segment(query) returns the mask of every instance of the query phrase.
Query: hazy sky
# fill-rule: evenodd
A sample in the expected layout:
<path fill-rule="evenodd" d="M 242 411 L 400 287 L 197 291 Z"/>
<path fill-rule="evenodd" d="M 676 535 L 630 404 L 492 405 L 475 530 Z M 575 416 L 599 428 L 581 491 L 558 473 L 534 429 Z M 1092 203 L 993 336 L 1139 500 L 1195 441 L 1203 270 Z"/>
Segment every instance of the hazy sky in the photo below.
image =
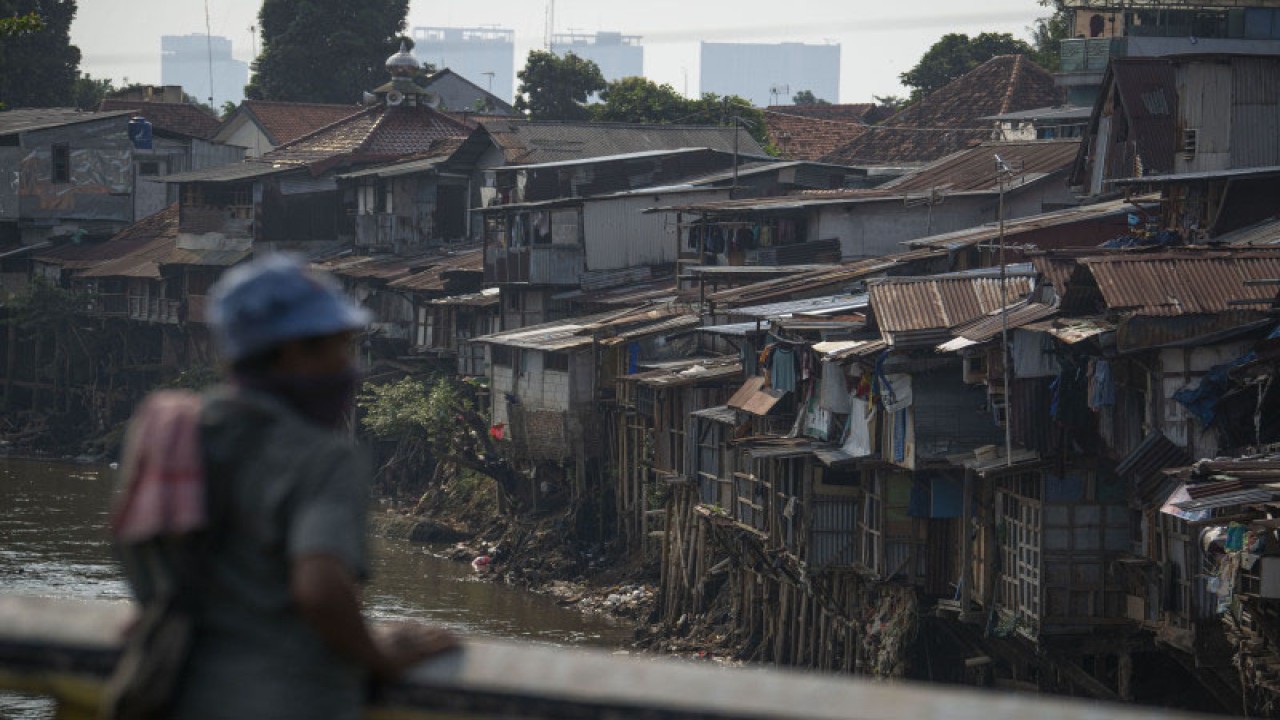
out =
<path fill-rule="evenodd" d="M 557 0 L 554 25 L 557 32 L 608 30 L 643 36 L 646 76 L 692 94 L 698 93 L 698 41 L 813 42 L 835 41 L 841 44 L 841 102 L 870 101 L 872 95 L 904 94 L 897 75 L 913 66 L 925 50 L 946 32 L 1006 31 L 1027 40 L 1032 22 L 1045 11 L 1035 0 L 987 0 L 977 3 L 958 3 L 951 0 L 904 0 L 896 3 L 859 0 Z M 205 0 L 79 0 L 78 14 L 72 29 L 72 39 L 83 51 L 81 69 L 96 77 L 156 84 L 160 82 L 160 36 L 206 32 Z M 473 1 L 411 0 L 407 26 L 497 26 L 514 29 L 518 67 L 531 48 L 542 47 L 546 20 L 546 0 L 495 0 Z M 247 61 L 253 56 L 251 28 L 262 0 L 207 0 L 208 26 L 213 34 L 232 38 L 234 56 Z"/>

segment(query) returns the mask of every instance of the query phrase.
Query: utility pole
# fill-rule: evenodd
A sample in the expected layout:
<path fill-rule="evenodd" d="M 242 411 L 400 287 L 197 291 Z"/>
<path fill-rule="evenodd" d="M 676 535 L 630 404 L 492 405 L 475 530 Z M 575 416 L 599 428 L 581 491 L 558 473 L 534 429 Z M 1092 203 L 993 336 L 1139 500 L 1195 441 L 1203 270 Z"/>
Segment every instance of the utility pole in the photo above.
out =
<path fill-rule="evenodd" d="M 1008 164 L 997 153 L 995 157 L 999 193 L 998 214 L 998 234 L 999 242 L 998 261 L 1000 265 L 999 280 L 1002 324 L 1001 335 L 1001 343 L 1003 362 L 1003 391 L 1006 456 L 1006 466 L 1012 466 L 1012 435 L 1010 389 L 1010 376 L 1013 370 L 1008 341 L 1008 310 L 1007 273 L 1005 231 L 1005 193 L 1007 182 L 1013 171 Z"/>

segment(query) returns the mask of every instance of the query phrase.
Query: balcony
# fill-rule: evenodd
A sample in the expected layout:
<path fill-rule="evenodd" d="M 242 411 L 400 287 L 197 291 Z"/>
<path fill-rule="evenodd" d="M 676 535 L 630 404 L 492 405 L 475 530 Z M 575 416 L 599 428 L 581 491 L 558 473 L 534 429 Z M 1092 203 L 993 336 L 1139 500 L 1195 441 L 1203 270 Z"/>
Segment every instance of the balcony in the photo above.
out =
<path fill-rule="evenodd" d="M 583 249 L 575 245 L 556 245 L 552 244 L 508 248 L 492 245 L 485 247 L 484 278 L 486 283 L 522 283 L 534 285 L 578 286 L 583 272 L 584 258 Z"/>

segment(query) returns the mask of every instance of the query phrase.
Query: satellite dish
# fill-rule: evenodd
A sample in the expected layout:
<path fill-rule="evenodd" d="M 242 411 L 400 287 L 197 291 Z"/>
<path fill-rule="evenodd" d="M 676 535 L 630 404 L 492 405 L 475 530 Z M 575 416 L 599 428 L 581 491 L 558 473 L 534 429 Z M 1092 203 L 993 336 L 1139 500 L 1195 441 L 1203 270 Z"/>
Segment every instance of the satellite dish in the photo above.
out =
<path fill-rule="evenodd" d="M 376 95 L 373 94 L 366 91 L 362 93 L 362 104 L 367 106 L 372 105 L 376 103 L 377 99 Z"/>
<path fill-rule="evenodd" d="M 392 90 L 387 93 L 386 98 L 387 104 L 393 106 L 399 106 L 404 100 L 404 96 L 400 91 Z"/>

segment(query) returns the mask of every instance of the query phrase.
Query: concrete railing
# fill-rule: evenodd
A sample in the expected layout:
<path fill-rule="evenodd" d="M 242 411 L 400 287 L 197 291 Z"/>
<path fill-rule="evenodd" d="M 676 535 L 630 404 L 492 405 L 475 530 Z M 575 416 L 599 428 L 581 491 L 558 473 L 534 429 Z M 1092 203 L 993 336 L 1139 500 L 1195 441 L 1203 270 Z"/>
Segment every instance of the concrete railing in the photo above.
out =
<path fill-rule="evenodd" d="M 1174 720 L 1197 717 L 1157 708 L 1143 708 L 1025 695 L 903 683 L 875 682 L 859 678 L 760 668 L 726 668 L 654 657 L 621 657 L 602 652 L 486 640 L 466 640 L 461 650 L 426 662 L 384 693 L 367 715 L 371 718 L 533 718 L 692 719 L 733 718 L 899 720 L 906 718 L 951 718 L 971 720 Z M 133 613 L 128 603 L 74 601 L 0 595 L 0 688 L 52 696 L 60 700 L 59 718 L 92 718 L 98 692 L 116 657 L 121 631 Z"/>

